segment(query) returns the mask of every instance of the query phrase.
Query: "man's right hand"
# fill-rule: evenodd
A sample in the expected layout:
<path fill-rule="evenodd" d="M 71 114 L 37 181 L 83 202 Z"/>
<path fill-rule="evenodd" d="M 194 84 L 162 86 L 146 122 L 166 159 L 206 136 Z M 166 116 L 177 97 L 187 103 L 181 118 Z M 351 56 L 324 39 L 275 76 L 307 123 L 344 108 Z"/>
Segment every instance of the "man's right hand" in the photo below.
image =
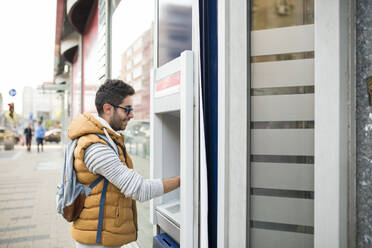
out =
<path fill-rule="evenodd" d="M 176 189 L 180 186 L 180 176 L 175 176 L 177 177 L 167 178 L 162 180 L 163 183 L 164 193 L 167 193 Z"/>

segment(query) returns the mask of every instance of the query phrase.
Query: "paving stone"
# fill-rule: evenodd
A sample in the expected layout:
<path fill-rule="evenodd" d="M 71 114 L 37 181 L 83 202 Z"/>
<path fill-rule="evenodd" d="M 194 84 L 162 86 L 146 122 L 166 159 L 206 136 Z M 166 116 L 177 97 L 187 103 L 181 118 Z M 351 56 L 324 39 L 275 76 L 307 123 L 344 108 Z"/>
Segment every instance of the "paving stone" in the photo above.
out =
<path fill-rule="evenodd" d="M 22 247 L 49 248 L 53 246 L 58 247 L 72 247 L 72 239 L 68 233 L 69 223 L 61 221 L 55 222 L 57 215 L 55 208 L 55 191 L 57 183 L 60 181 L 60 170 L 51 168 L 41 170 L 37 170 L 38 165 L 47 163 L 51 161 L 61 161 L 63 157 L 61 151 L 61 147 L 46 145 L 44 153 L 33 153 L 29 154 L 20 147 L 16 147 L 16 152 L 20 153 L 16 160 L 12 160 L 12 166 L 7 166 L 10 160 L 0 159 L 0 168 L 7 168 L 6 173 L 0 173 L 0 219 L 6 221 L 6 223 L 0 222 L 0 247 Z M 66 234 L 63 239 L 69 239 L 69 245 L 65 246 L 58 245 L 58 236 L 62 236 L 56 230 L 66 230 Z M 55 236 L 54 241 L 49 237 Z"/>
<path fill-rule="evenodd" d="M 44 152 L 38 154 L 34 151 L 30 153 L 26 152 L 24 147 L 16 146 L 14 152 L 18 154 L 15 160 L 11 160 L 12 157 L 8 158 L 0 158 L 0 248 L 16 247 L 49 248 L 64 248 L 75 247 L 69 232 L 71 224 L 67 222 L 56 212 L 55 201 L 56 186 L 60 181 L 61 171 L 58 165 L 63 159 L 63 154 L 61 146 L 47 144 L 44 148 Z M 148 223 L 149 218 L 148 215 L 149 203 L 138 204 L 140 221 L 146 221 L 147 223 L 140 224 L 148 231 L 141 230 L 139 234 L 139 240 L 145 245 L 140 248 L 147 248 L 152 247 L 152 225 Z M 148 161 L 135 156 L 132 156 L 136 168 L 144 177 L 148 176 L 143 168 L 148 168 Z M 133 243 L 122 248 L 138 248 L 137 243 Z"/>

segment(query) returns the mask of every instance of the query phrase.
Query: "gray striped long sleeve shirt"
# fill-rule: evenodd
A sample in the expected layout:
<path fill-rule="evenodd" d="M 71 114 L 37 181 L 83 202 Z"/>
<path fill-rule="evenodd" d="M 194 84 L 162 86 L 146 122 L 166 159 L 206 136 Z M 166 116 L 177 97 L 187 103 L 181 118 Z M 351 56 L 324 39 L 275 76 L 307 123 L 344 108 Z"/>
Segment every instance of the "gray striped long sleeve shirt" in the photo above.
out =
<path fill-rule="evenodd" d="M 139 174 L 133 170 L 123 165 L 118 156 L 109 146 L 100 143 L 96 143 L 89 146 L 85 151 L 84 162 L 90 172 L 104 176 L 106 179 L 120 189 L 120 190 L 125 196 L 142 202 L 154 198 L 163 194 L 164 192 L 163 184 L 161 179 L 149 180 L 151 179 L 145 179 Z"/>

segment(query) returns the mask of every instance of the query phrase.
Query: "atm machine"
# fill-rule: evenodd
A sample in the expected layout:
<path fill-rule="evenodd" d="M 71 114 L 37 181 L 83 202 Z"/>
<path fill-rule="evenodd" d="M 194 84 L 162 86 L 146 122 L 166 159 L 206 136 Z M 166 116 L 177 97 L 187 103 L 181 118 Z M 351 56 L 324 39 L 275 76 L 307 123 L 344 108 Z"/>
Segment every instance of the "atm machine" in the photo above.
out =
<path fill-rule="evenodd" d="M 179 189 L 152 200 L 150 204 L 150 215 L 152 220 L 152 224 L 156 227 L 156 234 L 166 233 L 182 247 L 186 248 L 193 247 L 193 236 L 194 218 L 193 207 L 194 181 L 193 176 L 194 150 L 193 95 L 194 91 L 193 86 L 193 51 L 183 51 L 179 57 L 158 68 L 152 70 L 151 75 L 150 102 L 151 144 L 150 142 L 150 170 L 151 178 L 166 178 L 180 175 L 181 179 L 181 185 Z"/>

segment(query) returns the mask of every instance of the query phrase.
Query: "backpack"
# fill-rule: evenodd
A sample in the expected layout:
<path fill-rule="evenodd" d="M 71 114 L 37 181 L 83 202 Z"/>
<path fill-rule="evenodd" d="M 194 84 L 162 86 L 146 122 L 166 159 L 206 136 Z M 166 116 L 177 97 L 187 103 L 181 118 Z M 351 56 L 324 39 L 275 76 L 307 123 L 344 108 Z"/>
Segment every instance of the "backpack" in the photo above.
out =
<path fill-rule="evenodd" d="M 73 139 L 68 145 L 65 149 L 63 170 L 62 177 L 62 182 L 57 187 L 56 199 L 57 211 L 60 214 L 69 222 L 73 221 L 79 218 L 81 212 L 83 208 L 86 197 L 89 196 L 90 192 L 100 181 L 104 180 L 103 190 L 100 201 L 99 215 L 99 219 L 97 229 L 97 235 L 96 242 L 99 243 L 101 242 L 101 237 L 103 217 L 104 202 L 106 197 L 106 193 L 108 184 L 108 180 L 102 176 L 97 179 L 88 187 L 82 184 L 77 180 L 76 173 L 74 167 L 74 152 L 78 139 Z M 111 143 L 106 136 L 97 134 L 99 138 L 104 140 L 115 152 L 119 156 L 118 150 L 113 147 Z"/>

